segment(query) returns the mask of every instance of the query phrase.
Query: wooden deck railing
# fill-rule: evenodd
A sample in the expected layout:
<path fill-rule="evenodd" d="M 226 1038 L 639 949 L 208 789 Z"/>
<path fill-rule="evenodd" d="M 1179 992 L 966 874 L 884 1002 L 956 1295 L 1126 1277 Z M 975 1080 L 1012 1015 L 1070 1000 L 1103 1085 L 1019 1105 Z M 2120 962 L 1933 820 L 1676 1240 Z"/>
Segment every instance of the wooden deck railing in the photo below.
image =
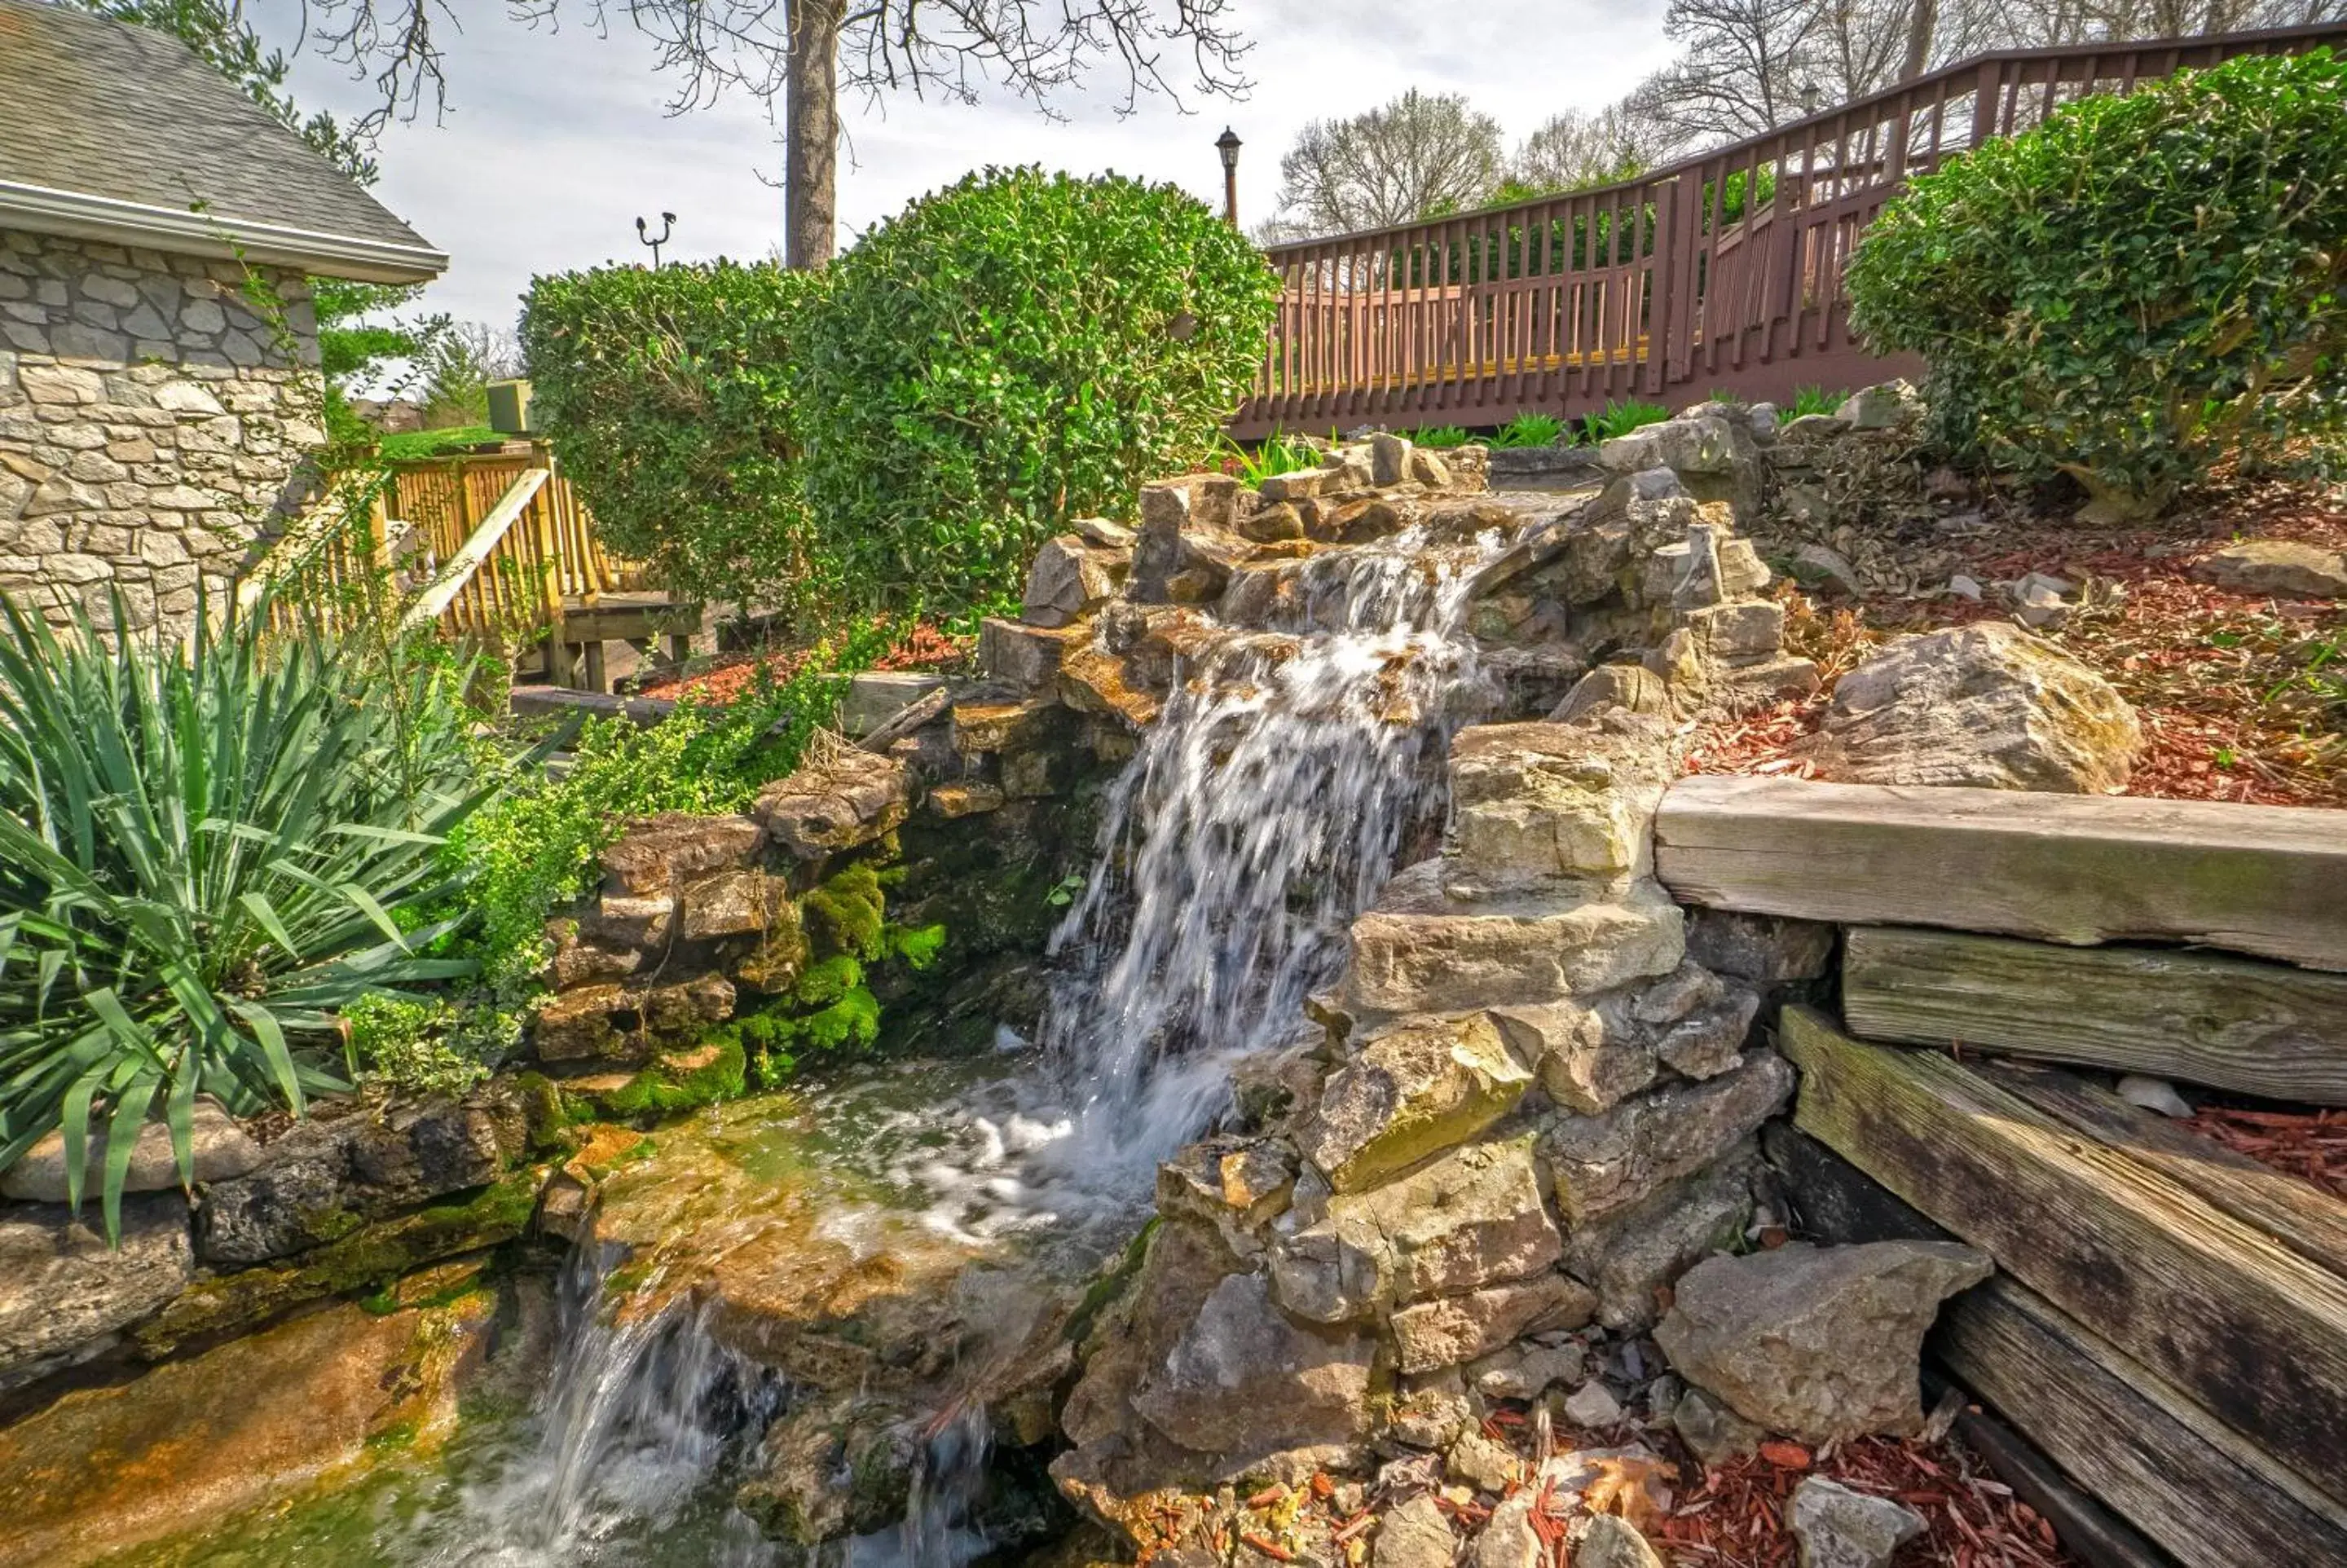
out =
<path fill-rule="evenodd" d="M 292 578 L 299 608 L 330 613 L 347 597 L 366 598 L 374 583 L 411 595 L 398 613 L 408 629 L 436 623 L 452 641 L 510 651 L 524 648 L 561 624 L 567 605 L 592 605 L 601 595 L 641 589 L 643 571 L 603 548 L 589 517 L 545 446 L 534 446 L 486 454 L 395 462 L 364 518 L 323 518 L 314 532 L 290 534 L 247 579 L 240 593 L 248 603 L 272 579 Z"/>
<path fill-rule="evenodd" d="M 1523 412 L 1574 416 L 1633 396 L 1664 403 L 1686 391 L 1782 398 L 1802 384 L 1851 386 L 1916 369 L 1911 361 L 1872 357 L 1850 334 L 1841 271 L 1867 224 L 1909 178 L 1989 138 L 2036 126 L 2059 104 L 2244 55 L 2347 45 L 2347 22 L 2196 38 L 2000 52 L 1943 68 L 1876 95 L 1621 184 L 1405 226 L 1276 247 L 1266 253 L 1286 284 L 1256 387 L 1231 424 L 1241 438 L 1364 420 L 1495 426 Z"/>

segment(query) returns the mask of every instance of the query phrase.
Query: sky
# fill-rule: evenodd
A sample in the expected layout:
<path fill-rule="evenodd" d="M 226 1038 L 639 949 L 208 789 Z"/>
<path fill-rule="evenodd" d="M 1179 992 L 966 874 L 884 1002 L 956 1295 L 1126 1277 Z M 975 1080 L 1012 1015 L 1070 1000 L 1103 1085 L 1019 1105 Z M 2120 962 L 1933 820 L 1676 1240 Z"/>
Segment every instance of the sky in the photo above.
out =
<path fill-rule="evenodd" d="M 1108 170 L 1177 182 L 1219 208 L 1222 174 L 1214 141 L 1227 124 L 1242 138 L 1240 215 L 1250 226 L 1276 207 L 1278 159 L 1307 121 L 1356 114 L 1410 88 L 1464 93 L 1516 139 L 1563 108 L 1598 108 L 1671 56 L 1655 0 L 1235 0 L 1254 87 L 1245 97 L 1145 98 L 1128 118 L 1115 116 L 1122 79 L 1103 76 L 1055 99 L 1059 121 L 998 90 L 974 107 L 895 97 L 874 105 L 851 96 L 839 179 L 840 241 L 979 166 L 1035 162 L 1083 174 Z M 608 38 L 585 25 L 581 0 L 564 0 L 578 15 L 556 31 L 515 21 L 483 0 L 456 0 L 466 24 L 444 39 L 449 89 L 446 114 L 392 126 L 381 138 L 379 200 L 453 258 L 447 274 L 426 293 L 426 308 L 509 327 L 533 274 L 646 258 L 633 220 L 677 214 L 664 259 L 762 258 L 779 245 L 781 148 L 761 106 L 739 97 L 676 116 L 665 109 L 673 83 L 656 73 L 651 46 L 615 23 Z M 374 89 L 313 49 L 299 49 L 299 0 L 258 0 L 247 8 L 266 42 L 292 55 L 292 89 L 301 105 L 349 113 L 368 108 Z"/>

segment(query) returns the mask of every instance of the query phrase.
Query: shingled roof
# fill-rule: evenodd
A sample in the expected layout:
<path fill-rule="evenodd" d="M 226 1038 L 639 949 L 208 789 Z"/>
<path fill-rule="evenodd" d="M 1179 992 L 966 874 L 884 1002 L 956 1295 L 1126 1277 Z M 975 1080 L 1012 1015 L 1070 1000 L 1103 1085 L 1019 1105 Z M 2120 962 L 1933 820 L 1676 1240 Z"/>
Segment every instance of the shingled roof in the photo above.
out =
<path fill-rule="evenodd" d="M 0 227 L 72 235 L 173 251 L 245 257 L 322 274 L 390 282 L 423 282 L 445 270 L 447 259 L 174 37 L 30 0 L 0 0 Z"/>

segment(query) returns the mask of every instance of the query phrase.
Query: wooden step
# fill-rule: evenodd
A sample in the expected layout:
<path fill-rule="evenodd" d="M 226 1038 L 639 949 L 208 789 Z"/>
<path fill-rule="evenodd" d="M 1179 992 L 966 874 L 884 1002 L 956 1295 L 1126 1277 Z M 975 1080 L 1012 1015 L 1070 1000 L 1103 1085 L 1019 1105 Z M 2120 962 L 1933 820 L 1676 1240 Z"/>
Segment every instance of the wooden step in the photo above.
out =
<path fill-rule="evenodd" d="M 1680 779 L 1666 794 L 1656 823 L 1656 872 L 1682 903 L 1853 925 L 1911 925 L 1992 932 L 2076 945 L 2139 938 L 2211 946 L 2325 969 L 2347 969 L 2347 814 L 2328 810 L 1970 789 L 1848 785 L 1744 776 Z"/>
<path fill-rule="evenodd" d="M 2318 1491 L 2347 1497 L 2347 1281 L 2172 1177 L 2067 1125 L 1980 1073 L 1933 1052 L 1866 1044 L 1848 1038 L 1812 1009 L 1792 1008 L 1781 1019 L 1781 1048 L 1803 1071 L 1795 1122 L 1947 1230 L 1992 1254 L 2001 1267 L 2127 1357 L 2138 1360 Z"/>
<path fill-rule="evenodd" d="M 2138 948 L 2077 948 L 1908 927 L 1860 927 L 1847 934 L 1842 971 L 1844 1015 L 1852 1030 L 1865 1039 L 1929 1045 L 1957 1044 L 2057 1061 L 2144 1073 L 2280 1100 L 2347 1106 L 2347 977 L 2218 955 Z"/>
<path fill-rule="evenodd" d="M 1950 1304 L 1930 1345 L 1940 1361 L 2089 1491 L 2189 1568 L 2333 1568 L 2347 1562 L 2347 1512 L 2277 1465 L 2157 1376 L 2121 1354 L 2038 1296 L 2002 1275 Z"/>

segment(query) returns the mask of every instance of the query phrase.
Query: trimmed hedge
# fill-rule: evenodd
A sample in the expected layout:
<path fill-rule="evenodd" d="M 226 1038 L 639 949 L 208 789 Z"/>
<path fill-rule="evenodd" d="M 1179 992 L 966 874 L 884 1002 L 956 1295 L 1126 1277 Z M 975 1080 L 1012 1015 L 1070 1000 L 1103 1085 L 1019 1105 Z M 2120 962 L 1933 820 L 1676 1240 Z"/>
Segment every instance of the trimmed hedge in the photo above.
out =
<path fill-rule="evenodd" d="M 1870 228 L 1847 272 L 1855 325 L 1876 351 L 1920 351 L 1929 363 L 1935 433 L 1957 455 L 2030 478 L 2066 472 L 2086 486 L 2100 515 L 2115 518 L 2156 509 L 2221 457 L 2335 467 L 2347 415 L 2347 65 L 2325 50 L 2296 56 L 2250 56 L 2145 87 L 2128 97 L 2094 97 L 2061 109 L 2038 129 L 1986 145 L 1915 182 Z"/>
<path fill-rule="evenodd" d="M 607 542 L 618 552 L 653 564 L 668 584 L 682 593 L 733 600 L 776 596 L 801 572 L 801 494 L 794 462 L 791 370 L 794 335 L 821 277 L 722 260 L 711 263 L 603 268 L 534 279 L 521 323 L 521 342 L 533 383 L 537 415 Z"/>
<path fill-rule="evenodd" d="M 534 281 L 523 343 L 557 451 L 615 547 L 647 559 L 682 589 L 790 603 L 816 626 L 874 611 L 949 616 L 1012 594 L 1032 549 L 1077 515 L 1128 513 L 1143 480 L 1204 463 L 1256 368 L 1279 285 L 1254 246 L 1180 190 L 1113 177 L 1083 179 L 1027 169 L 987 171 L 916 202 L 819 274 L 794 274 L 771 265 L 606 269 Z"/>

